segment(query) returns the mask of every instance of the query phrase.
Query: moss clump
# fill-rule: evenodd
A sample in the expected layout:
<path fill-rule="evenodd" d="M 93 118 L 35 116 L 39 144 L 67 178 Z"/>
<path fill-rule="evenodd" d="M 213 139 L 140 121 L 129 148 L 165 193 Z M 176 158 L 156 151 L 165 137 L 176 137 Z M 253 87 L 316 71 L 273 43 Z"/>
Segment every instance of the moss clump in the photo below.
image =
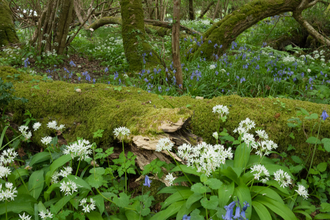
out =
<path fill-rule="evenodd" d="M 312 103 L 298 100 L 278 99 L 286 105 L 286 109 L 282 109 L 277 105 L 273 104 L 275 99 L 263 98 L 243 98 L 235 95 L 218 97 L 208 100 L 197 100 L 187 96 L 177 97 L 163 97 L 176 108 L 172 109 L 170 105 L 162 100 L 155 94 L 151 94 L 133 87 L 122 87 L 121 91 L 116 90 L 111 86 L 104 84 L 95 84 L 93 88 L 91 84 L 79 84 L 82 93 L 75 92 L 76 85 L 58 81 L 48 81 L 44 82 L 40 76 L 33 76 L 22 74 L 15 80 L 6 76 L 18 73 L 13 69 L 8 67 L 0 67 L 0 77 L 4 78 L 13 82 L 16 91 L 14 95 L 28 99 L 29 103 L 13 102 L 8 108 L 15 113 L 14 118 L 18 123 L 22 123 L 25 110 L 29 110 L 37 120 L 46 123 L 51 120 L 56 120 L 60 123 L 66 125 L 67 130 L 63 132 L 67 141 L 74 141 L 79 136 L 94 142 L 91 134 L 99 129 L 105 130 L 102 137 L 97 144 L 107 149 L 114 140 L 113 135 L 114 127 L 125 126 L 129 128 L 133 135 L 157 135 L 163 133 L 158 127 L 163 122 L 176 122 L 181 119 L 185 120 L 191 117 L 191 132 L 202 137 L 204 141 L 214 144 L 216 140 L 212 139 L 212 133 L 218 129 L 218 115 L 212 113 L 212 108 L 216 105 L 224 105 L 229 107 L 229 113 L 227 121 L 221 124 L 221 129 L 226 128 L 231 136 L 238 137 L 232 131 L 238 126 L 240 122 L 248 117 L 256 123 L 256 127 L 261 127 L 269 134 L 269 138 L 279 145 L 278 152 L 286 152 L 290 143 L 297 150 L 287 152 L 289 156 L 296 155 L 305 160 L 312 149 L 306 142 L 306 138 L 303 131 L 298 131 L 287 126 L 288 119 L 296 116 L 296 112 L 300 106 L 311 113 L 321 114 L 323 110 L 329 111 L 329 105 Z M 330 122 L 328 118 L 322 125 L 319 139 L 329 138 L 330 128 Z M 315 164 L 328 160 L 330 154 L 317 150 Z M 310 132 L 316 121 L 306 121 L 304 127 Z M 40 130 L 40 137 L 44 137 L 49 130 Z M 39 84 L 40 90 L 31 89 L 35 84 Z M 288 137 L 292 131 L 296 139 Z M 185 108 L 189 104 L 189 109 Z"/>
<path fill-rule="evenodd" d="M 6 46 L 11 43 L 15 43 L 19 42 L 14 26 L 12 19 L 12 16 L 11 11 L 8 5 L 7 1 L 0 1 L 0 47 L 2 46 Z"/>

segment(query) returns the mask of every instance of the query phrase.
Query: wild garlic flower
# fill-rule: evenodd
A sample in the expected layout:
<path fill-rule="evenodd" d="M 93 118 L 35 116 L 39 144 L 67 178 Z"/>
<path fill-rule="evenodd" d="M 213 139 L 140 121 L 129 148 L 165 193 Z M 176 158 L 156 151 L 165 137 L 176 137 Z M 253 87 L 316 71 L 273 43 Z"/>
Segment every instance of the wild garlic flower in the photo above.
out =
<path fill-rule="evenodd" d="M 255 127 L 255 122 L 251 120 L 248 118 L 244 119 L 246 120 L 241 121 L 238 128 L 234 129 L 233 133 L 239 133 L 241 135 L 248 132 L 251 129 Z"/>
<path fill-rule="evenodd" d="M 211 112 L 220 114 L 220 117 L 224 117 L 222 116 L 227 115 L 229 114 L 229 110 L 227 106 L 219 105 L 217 105 L 213 107 L 213 111 Z"/>
<path fill-rule="evenodd" d="M 217 141 L 219 137 L 218 135 L 218 132 L 214 132 L 212 135 Z"/>
<path fill-rule="evenodd" d="M 231 148 L 225 149 L 223 145 L 211 145 L 203 142 L 193 147 L 189 144 L 185 144 L 181 145 L 178 149 L 178 156 L 187 162 L 187 166 L 192 166 L 196 168 L 197 172 L 201 172 L 208 176 L 214 171 L 222 164 L 225 164 L 226 159 L 232 159 L 233 155 Z"/>
<path fill-rule="evenodd" d="M 264 140 L 266 141 L 261 141 L 259 145 L 258 144 L 259 148 L 254 148 L 257 149 L 256 154 L 260 156 L 261 157 L 265 155 L 269 155 L 272 150 L 278 148 L 278 145 L 271 140 Z"/>
<path fill-rule="evenodd" d="M 47 127 L 53 129 L 57 130 L 61 130 L 66 126 L 62 124 L 63 125 L 57 126 L 57 122 L 55 120 L 51 122 L 48 122 Z"/>
<path fill-rule="evenodd" d="M 255 179 L 259 180 L 261 176 L 266 176 L 265 178 L 261 179 L 261 181 L 265 183 L 267 180 L 268 182 L 268 177 L 270 176 L 269 172 L 265 167 L 264 165 L 258 164 L 259 165 L 254 165 L 254 166 L 249 169 L 251 169 L 251 173 L 254 175 L 254 179 Z"/>
<path fill-rule="evenodd" d="M 48 136 L 44 137 L 41 139 L 41 142 L 45 145 L 47 145 L 51 143 L 52 139 L 52 137 Z"/>
<path fill-rule="evenodd" d="M 255 131 L 259 137 L 260 138 L 266 140 L 268 139 L 268 134 L 263 130 L 259 130 Z"/>
<path fill-rule="evenodd" d="M 308 192 L 304 186 L 299 184 L 298 185 L 298 190 L 295 190 L 298 194 L 299 195 L 303 197 L 305 198 L 303 199 L 307 199 L 309 194 L 308 193 Z"/>
<path fill-rule="evenodd" d="M 84 213 L 89 213 L 91 211 L 95 210 L 96 206 L 95 208 L 95 201 L 91 198 L 88 200 L 91 202 L 87 202 L 87 199 L 85 198 L 80 201 L 80 206 L 84 207 L 83 208 Z"/>
<path fill-rule="evenodd" d="M 274 177 L 276 178 L 274 178 L 280 185 L 280 186 L 284 188 L 291 184 L 291 179 L 290 175 L 286 172 L 284 172 L 284 171 L 280 169 L 274 173 Z"/>
<path fill-rule="evenodd" d="M 125 136 L 129 136 L 130 132 L 130 130 L 128 128 L 124 127 L 118 127 L 120 128 L 115 128 L 113 134 L 114 132 L 114 134 L 118 139 L 123 140 L 121 139 L 125 138 Z"/>
<path fill-rule="evenodd" d="M 4 177 L 9 177 L 7 176 L 11 174 L 11 170 L 8 168 L 4 166 L 0 165 L 0 179 Z"/>
<path fill-rule="evenodd" d="M 32 216 L 26 215 L 25 216 L 25 211 L 21 216 L 19 213 L 20 220 L 30 220 Z"/>
<path fill-rule="evenodd" d="M 51 183 L 58 183 L 59 180 L 58 179 L 60 176 L 59 172 L 55 171 L 52 176 L 51 179 Z"/>
<path fill-rule="evenodd" d="M 170 186 L 174 183 L 172 182 L 177 178 L 173 177 L 172 173 L 168 173 L 170 174 L 167 174 L 165 180 L 168 181 Z"/>
<path fill-rule="evenodd" d="M 25 138 L 26 140 L 30 139 L 32 135 L 31 131 L 28 131 L 28 127 L 24 125 L 23 125 L 19 127 L 19 130 Z"/>
<path fill-rule="evenodd" d="M 39 214 L 39 216 L 43 219 L 41 220 L 46 220 L 48 218 L 52 219 L 53 218 L 53 214 L 47 209 L 44 213 L 44 211 L 40 211 Z"/>
<path fill-rule="evenodd" d="M 35 132 L 36 131 L 40 128 L 41 124 L 40 122 L 37 122 L 33 124 L 33 128 Z"/>
<path fill-rule="evenodd" d="M 71 166 L 70 168 L 69 166 L 64 168 L 60 171 L 59 175 L 65 178 L 66 177 L 69 175 L 71 175 L 73 170 Z"/>
<path fill-rule="evenodd" d="M 12 185 L 14 184 L 10 182 L 6 182 L 4 185 L 6 187 L 2 188 L 4 184 L 0 184 L 0 201 L 8 201 L 10 199 L 12 201 L 14 201 L 14 199 L 17 195 L 16 194 L 18 193 L 16 189 L 17 188 Z"/>
<path fill-rule="evenodd" d="M 211 70 L 216 68 L 216 65 L 212 65 L 214 64 L 210 65 L 209 69 L 210 67 L 210 71 Z"/>
<path fill-rule="evenodd" d="M 79 140 L 69 146 L 67 146 L 63 153 L 67 155 L 70 154 L 73 160 L 75 157 L 79 157 L 78 160 L 85 160 L 89 158 L 92 153 L 91 146 L 89 141 L 82 139 L 84 140 Z"/>
<path fill-rule="evenodd" d="M 159 152 L 163 150 L 171 151 L 173 146 L 174 146 L 173 142 L 168 138 L 163 138 L 159 140 L 156 146 L 156 150 L 155 151 Z"/>
<path fill-rule="evenodd" d="M 16 151 L 12 148 L 10 148 L 8 149 L 3 151 L 0 157 L 0 165 L 5 165 L 9 163 L 9 164 L 13 162 L 14 160 L 18 155 Z"/>
<path fill-rule="evenodd" d="M 70 180 L 66 182 L 64 181 L 59 184 L 61 184 L 60 189 L 61 192 L 65 192 L 64 193 L 66 196 L 68 195 L 72 195 L 75 192 L 77 192 L 77 184 Z"/>

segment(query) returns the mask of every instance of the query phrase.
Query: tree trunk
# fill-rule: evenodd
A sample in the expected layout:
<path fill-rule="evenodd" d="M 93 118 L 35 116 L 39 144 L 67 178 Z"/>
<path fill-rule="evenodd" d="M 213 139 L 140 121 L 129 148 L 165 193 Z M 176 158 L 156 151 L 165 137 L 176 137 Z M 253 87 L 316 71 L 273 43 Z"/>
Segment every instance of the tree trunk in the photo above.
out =
<path fill-rule="evenodd" d="M 181 64 L 180 59 L 180 14 L 181 0 L 173 0 L 173 18 L 172 37 L 172 51 L 173 65 L 175 72 L 176 83 L 181 90 L 183 87 L 183 81 Z"/>
<path fill-rule="evenodd" d="M 207 13 L 210 8 L 215 2 L 213 1 L 212 0 L 209 4 L 201 14 L 199 17 L 199 19 L 202 19 L 205 14 Z"/>
<path fill-rule="evenodd" d="M 195 20 L 195 15 L 193 5 L 193 0 L 189 0 L 188 2 L 189 6 L 189 20 Z"/>
<path fill-rule="evenodd" d="M 12 18 L 12 13 L 6 0 L 0 0 L 0 47 L 5 46 L 9 45 L 7 44 L 17 43 L 20 41 L 19 40 L 16 34 L 15 27 Z"/>
<path fill-rule="evenodd" d="M 126 58 L 128 62 L 131 71 L 139 71 L 147 67 L 147 68 L 161 64 L 161 61 L 157 54 L 153 50 L 147 41 L 145 33 L 144 20 L 144 13 L 143 13 L 141 0 L 121 0 L 120 3 L 121 7 L 122 23 L 122 33 L 124 49 Z"/>
<path fill-rule="evenodd" d="M 234 11 L 233 13 L 226 16 L 221 20 L 213 25 L 210 29 L 207 30 L 203 36 L 203 44 L 200 46 L 195 45 L 192 49 L 192 53 L 188 56 L 193 57 L 199 56 L 201 55 L 207 58 L 211 59 L 214 54 L 221 55 L 228 49 L 233 41 L 235 41 L 236 37 L 244 31 L 261 20 L 268 17 L 277 15 L 285 12 L 294 11 L 299 5 L 302 1 L 294 0 L 280 0 L 276 1 L 270 0 L 255 0 Z M 213 43 L 209 43 L 210 40 Z M 217 44 L 217 46 L 213 45 Z"/>

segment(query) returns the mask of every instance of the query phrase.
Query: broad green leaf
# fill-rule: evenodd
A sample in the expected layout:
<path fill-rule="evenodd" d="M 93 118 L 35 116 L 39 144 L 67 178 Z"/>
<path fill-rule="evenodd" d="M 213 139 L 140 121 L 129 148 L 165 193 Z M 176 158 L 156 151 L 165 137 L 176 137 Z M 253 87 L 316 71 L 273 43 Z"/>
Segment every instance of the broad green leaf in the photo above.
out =
<path fill-rule="evenodd" d="M 83 188 L 86 189 L 91 190 L 91 187 L 90 186 L 86 181 L 79 177 L 78 176 L 68 175 L 67 178 L 75 183 L 76 183 L 79 188 Z"/>
<path fill-rule="evenodd" d="M 125 193 L 124 194 L 123 192 L 119 194 L 119 198 L 115 196 L 113 199 L 113 202 L 119 207 L 124 208 L 128 206 L 129 205 L 129 201 L 130 197 Z"/>
<path fill-rule="evenodd" d="M 302 159 L 297 156 L 291 156 L 292 159 L 295 163 L 302 164 L 304 163 Z"/>
<path fill-rule="evenodd" d="M 211 178 L 209 179 L 204 183 L 207 185 L 212 189 L 215 190 L 220 188 L 222 184 L 223 183 L 219 180 L 215 178 Z"/>
<path fill-rule="evenodd" d="M 11 212 L 17 213 L 26 212 L 30 215 L 33 215 L 34 211 L 34 204 L 38 202 L 33 198 L 33 197 L 28 194 L 18 194 L 16 198 L 15 196 L 15 200 L 7 203 L 7 211 L 8 213 Z M 3 202 L 0 206 L 0 215 L 2 215 L 6 213 L 6 207 Z"/>
<path fill-rule="evenodd" d="M 321 144 L 321 143 L 319 139 L 313 136 L 309 137 L 306 141 L 307 143 L 314 144 Z"/>
<path fill-rule="evenodd" d="M 196 209 L 200 207 L 201 207 L 201 206 L 200 202 L 195 202 L 195 203 L 188 208 L 187 208 L 183 205 L 181 208 L 178 212 L 176 218 L 176 220 L 182 220 L 184 215 L 189 215 L 190 213 L 191 212 Z"/>
<path fill-rule="evenodd" d="M 234 159 L 234 167 L 237 168 L 245 168 L 248 163 L 250 155 L 250 150 L 248 146 L 244 143 L 241 143 L 236 149 Z"/>
<path fill-rule="evenodd" d="M 305 167 L 301 165 L 296 165 L 298 166 L 290 166 L 290 169 L 291 173 L 298 173 Z"/>
<path fill-rule="evenodd" d="M 312 217 L 310 216 L 311 215 L 306 212 L 301 210 L 296 210 L 298 211 L 294 211 L 294 213 L 297 213 L 305 215 L 306 219 L 308 220 L 312 220 Z"/>
<path fill-rule="evenodd" d="M 202 198 L 203 198 L 203 195 L 201 194 L 197 194 L 193 193 L 195 194 L 190 195 L 186 202 L 186 206 L 185 206 L 188 210 L 191 206 L 191 205 L 198 201 Z"/>
<path fill-rule="evenodd" d="M 171 216 L 176 214 L 182 207 L 185 203 L 185 201 L 178 201 L 173 203 L 165 210 L 160 211 L 150 218 L 150 220 L 165 220 L 170 219 Z"/>
<path fill-rule="evenodd" d="M 86 182 L 92 187 L 97 188 L 101 187 L 103 184 L 103 180 L 104 180 L 102 175 L 97 174 L 93 175 L 95 174 L 91 174 L 90 176 L 86 178 Z"/>
<path fill-rule="evenodd" d="M 272 218 L 268 210 L 265 206 L 258 202 L 254 201 L 252 201 L 252 205 L 254 209 L 258 215 L 261 220 L 272 220 Z"/>
<path fill-rule="evenodd" d="M 267 197 L 263 196 L 258 196 L 253 200 L 260 203 L 267 207 L 275 213 L 280 216 L 285 220 L 295 220 L 297 219 L 293 212 L 285 205 Z"/>
<path fill-rule="evenodd" d="M 92 174 L 94 174 L 103 175 L 105 173 L 105 169 L 102 167 L 99 167 L 95 168 L 90 169 L 90 171 L 88 171 Z"/>
<path fill-rule="evenodd" d="M 30 193 L 35 199 L 38 199 L 43 189 L 44 185 L 44 171 L 42 170 L 38 170 L 34 172 L 33 172 L 30 177 L 29 179 L 28 186 Z"/>
<path fill-rule="evenodd" d="M 50 194 L 51 194 L 54 189 L 55 191 L 55 189 L 60 187 L 60 183 L 55 183 L 53 184 L 49 187 L 48 187 L 47 191 L 44 192 L 44 197 L 46 201 L 50 199 Z"/>
<path fill-rule="evenodd" d="M 51 180 L 51 178 L 55 171 L 59 168 L 63 166 L 68 162 L 71 160 L 71 155 L 64 155 L 54 161 L 50 166 L 50 170 L 47 172 L 46 177 L 46 184 L 49 185 Z"/>
<path fill-rule="evenodd" d="M 211 209 L 215 210 L 217 208 L 218 204 L 218 197 L 216 196 L 210 196 L 210 197 L 209 201 L 207 198 L 203 198 L 201 201 L 201 205 L 206 209 Z"/>
<path fill-rule="evenodd" d="M 95 211 L 93 211 L 89 213 L 86 213 L 86 217 L 87 216 L 89 220 L 103 220 L 102 215 L 99 213 Z"/>
<path fill-rule="evenodd" d="M 190 190 L 190 187 L 180 186 L 169 186 L 171 187 L 166 187 L 160 190 L 157 194 L 165 193 L 169 193 L 172 194 L 179 191 L 186 190 Z"/>
<path fill-rule="evenodd" d="M 260 160 L 260 156 L 256 155 L 251 155 L 249 159 L 249 161 L 247 165 L 247 167 L 252 167 L 253 165 L 260 164 L 261 158 Z M 274 161 L 267 157 L 263 157 L 262 159 L 262 163 L 263 165 L 268 164 L 274 164 Z"/>
<path fill-rule="evenodd" d="M 201 183 L 197 183 L 191 186 L 191 191 L 192 191 L 196 194 L 204 194 L 206 191 L 207 193 L 208 187 L 204 185 Z"/>
<path fill-rule="evenodd" d="M 134 219 L 139 220 L 137 219 L 143 219 L 142 215 L 141 218 L 138 218 L 141 216 L 135 211 L 131 210 L 127 210 L 126 212 L 125 210 L 125 215 L 127 218 L 127 219 L 131 220 L 129 219 Z"/>
<path fill-rule="evenodd" d="M 317 165 L 317 170 L 321 172 L 323 172 L 327 169 L 327 165 L 329 165 L 325 162 L 323 162 Z"/>
<path fill-rule="evenodd" d="M 104 198 L 100 195 L 96 195 L 91 197 L 95 202 L 96 207 L 98 208 L 100 213 L 102 214 L 103 213 L 105 208 L 104 203 Z"/>
<path fill-rule="evenodd" d="M 41 162 L 45 161 L 49 161 L 50 160 L 50 156 L 48 152 L 42 152 L 35 154 L 32 158 L 30 163 L 29 166 L 33 167 L 33 165 L 34 165 Z"/>
<path fill-rule="evenodd" d="M 330 214 L 322 213 L 318 214 L 313 218 L 316 220 L 321 220 L 330 219 Z"/>
<path fill-rule="evenodd" d="M 5 126 L 1 134 L 0 139 L 0 150 L 2 150 L 2 145 L 3 141 L 6 131 L 9 127 L 10 126 Z"/>
<path fill-rule="evenodd" d="M 222 174 L 232 180 L 237 184 L 239 183 L 238 176 L 234 169 L 230 166 L 229 166 L 225 169 L 221 169 L 220 173 L 221 171 L 221 175 Z M 243 169 L 239 168 L 237 168 L 241 170 Z"/>
<path fill-rule="evenodd" d="M 305 119 L 318 119 L 319 118 L 318 114 L 314 113 L 313 113 L 310 115 L 305 117 Z"/>
<path fill-rule="evenodd" d="M 52 214 L 55 214 L 56 215 L 70 200 L 75 197 L 78 193 L 73 193 L 75 194 L 65 196 L 60 199 L 53 207 L 52 205 L 50 212 L 51 210 Z"/>
<path fill-rule="evenodd" d="M 193 212 L 192 211 L 190 216 L 192 217 L 189 219 L 194 220 L 204 220 L 204 216 L 202 215 L 200 215 L 200 210 L 199 209 L 195 209 Z"/>
<path fill-rule="evenodd" d="M 262 195 L 262 196 L 266 196 L 270 198 L 283 204 L 284 204 L 284 202 L 280 196 L 279 197 L 278 193 L 271 189 L 272 188 L 261 186 L 252 186 L 251 191 L 251 192 Z"/>
<path fill-rule="evenodd" d="M 308 111 L 302 108 L 300 108 L 300 109 L 303 114 L 308 116 L 309 115 Z"/>
<path fill-rule="evenodd" d="M 224 207 L 228 203 L 232 196 L 234 192 L 235 187 L 235 183 L 233 182 L 230 183 L 232 184 L 222 184 L 221 188 L 218 190 L 219 206 L 220 207 Z"/>
<path fill-rule="evenodd" d="M 321 208 L 323 208 L 319 211 L 322 212 L 330 212 L 330 204 L 328 203 L 321 203 Z"/>
<path fill-rule="evenodd" d="M 177 171 L 182 172 L 182 171 L 186 173 L 193 174 L 197 176 L 200 176 L 201 174 L 202 173 L 198 173 L 196 169 L 196 168 L 190 166 L 189 168 L 187 165 L 180 165 L 175 167 L 169 172 L 175 172 Z"/>
<path fill-rule="evenodd" d="M 163 204 L 162 208 L 164 208 L 178 201 L 185 200 L 189 198 L 193 193 L 193 191 L 189 189 L 187 190 L 181 190 L 173 194 L 166 199 Z"/>
<path fill-rule="evenodd" d="M 324 145 L 325 150 L 328 152 L 330 152 L 330 139 L 328 138 L 323 138 L 321 141 Z"/>
<path fill-rule="evenodd" d="M 10 175 L 8 178 L 9 181 L 11 182 L 15 182 L 15 180 L 23 176 L 29 175 L 29 171 L 25 169 L 21 168 L 17 169 L 15 169 Z"/>

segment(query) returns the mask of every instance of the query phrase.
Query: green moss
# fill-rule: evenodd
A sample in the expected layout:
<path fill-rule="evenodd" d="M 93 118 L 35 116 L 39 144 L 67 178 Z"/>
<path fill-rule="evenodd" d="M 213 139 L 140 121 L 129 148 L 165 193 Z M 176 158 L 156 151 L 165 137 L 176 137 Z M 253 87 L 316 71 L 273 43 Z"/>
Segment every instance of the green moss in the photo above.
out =
<path fill-rule="evenodd" d="M 12 19 L 12 16 L 11 11 L 8 5 L 7 1 L 0 1 L 0 48 L 2 45 L 6 45 L 5 46 L 11 43 L 16 43 L 19 41 L 17 36 L 16 33 Z"/>
<path fill-rule="evenodd" d="M 231 135 L 237 138 L 237 134 L 231 132 L 238 126 L 240 122 L 248 117 L 256 123 L 256 127 L 262 127 L 269 135 L 270 139 L 279 145 L 278 152 L 285 152 L 290 143 L 297 150 L 287 152 L 289 156 L 296 155 L 305 160 L 312 149 L 306 142 L 306 138 L 303 131 L 298 131 L 287 126 L 288 119 L 296 116 L 297 107 L 301 107 L 312 113 L 321 114 L 324 109 L 329 112 L 329 105 L 285 99 L 278 99 L 287 105 L 283 111 L 278 105 L 274 105 L 275 100 L 267 98 L 243 98 L 235 95 L 218 97 L 208 100 L 197 100 L 186 96 L 178 97 L 163 97 L 175 107 L 173 110 L 169 104 L 159 99 L 156 94 L 151 94 L 133 87 L 123 87 L 120 92 L 113 87 L 103 84 L 95 84 L 93 88 L 91 84 L 79 84 L 81 93 L 75 91 L 76 84 L 70 84 L 59 81 L 44 82 L 40 76 L 20 75 L 16 81 L 6 76 L 18 73 L 10 67 L 0 67 L 0 77 L 12 81 L 16 91 L 13 95 L 26 98 L 30 101 L 25 104 L 17 101 L 10 104 L 9 108 L 14 114 L 15 121 L 19 124 L 23 122 L 25 110 L 29 110 L 36 119 L 44 124 L 52 120 L 56 120 L 60 123 L 65 124 L 66 129 L 63 133 L 66 140 L 70 142 L 80 136 L 93 142 L 92 133 L 100 129 L 104 130 L 103 137 L 96 143 L 103 148 L 108 148 L 114 142 L 113 133 L 114 127 L 125 126 L 129 128 L 133 135 L 143 135 L 156 136 L 163 133 L 159 128 L 162 122 L 176 122 L 181 119 L 185 120 L 191 117 L 191 123 L 190 128 L 192 133 L 202 137 L 205 142 L 215 144 L 212 133 L 218 129 L 218 116 L 212 113 L 212 108 L 216 105 L 225 105 L 229 107 L 229 113 L 227 121 L 221 124 L 221 129 L 226 128 Z M 330 121 L 328 118 L 321 126 L 320 139 L 329 138 L 330 128 Z M 315 163 L 327 161 L 330 155 L 317 149 Z M 49 134 L 47 128 L 43 127 L 37 135 L 34 141 L 39 143 L 40 138 Z M 304 126 L 308 134 L 316 121 L 306 121 Z M 38 83 L 40 90 L 30 88 L 37 83 L 31 83 L 31 79 L 42 80 Z M 294 133 L 295 139 L 289 138 L 290 132 Z M 280 113 L 280 117 L 274 118 L 276 113 Z M 185 108 L 188 104 L 192 105 L 189 109 Z M 287 108 L 292 110 L 286 112 Z"/>

